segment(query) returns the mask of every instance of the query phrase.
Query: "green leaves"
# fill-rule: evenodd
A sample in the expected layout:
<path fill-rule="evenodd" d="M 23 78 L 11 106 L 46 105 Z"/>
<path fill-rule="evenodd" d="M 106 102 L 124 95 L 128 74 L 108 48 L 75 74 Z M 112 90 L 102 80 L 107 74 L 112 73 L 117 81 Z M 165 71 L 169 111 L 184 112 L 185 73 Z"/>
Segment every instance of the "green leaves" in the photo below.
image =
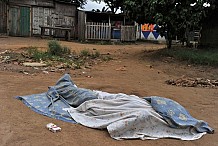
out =
<path fill-rule="evenodd" d="M 163 34 L 167 31 L 170 35 L 174 36 L 180 34 L 178 35 L 184 36 L 186 30 L 191 30 L 191 29 L 200 27 L 204 19 L 212 8 L 214 0 L 136 0 L 124 0 L 124 5 L 126 12 L 126 14 L 132 18 L 134 20 L 141 24 L 146 23 L 153 23 L 157 24 L 161 27 L 159 30 L 160 33 Z M 211 4 L 211 7 L 203 7 L 206 2 Z M 167 36 L 168 39 L 172 37 Z"/>

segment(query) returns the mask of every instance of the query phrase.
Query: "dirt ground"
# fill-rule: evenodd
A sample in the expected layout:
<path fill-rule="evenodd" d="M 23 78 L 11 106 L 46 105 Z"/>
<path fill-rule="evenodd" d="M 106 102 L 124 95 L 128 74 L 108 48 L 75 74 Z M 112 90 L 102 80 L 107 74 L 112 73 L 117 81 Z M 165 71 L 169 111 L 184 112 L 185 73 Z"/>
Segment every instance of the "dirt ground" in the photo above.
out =
<path fill-rule="evenodd" d="M 45 92 L 50 85 L 54 85 L 58 78 L 62 76 L 64 72 L 50 72 L 46 74 L 42 72 L 32 75 L 26 75 L 22 73 L 9 71 L 0 71 L 0 146 L 36 146 L 40 145 L 75 146 L 128 146 L 187 146 L 218 146 L 218 135 L 216 131 L 218 128 L 218 102 L 217 98 L 218 93 L 218 89 L 206 88 L 180 87 L 168 85 L 163 82 L 172 78 L 178 78 L 184 75 L 192 77 L 196 77 L 213 78 L 218 79 L 217 73 L 218 69 L 209 67 L 199 67 L 173 61 L 169 62 L 158 60 L 148 58 L 150 52 L 144 50 L 153 50 L 164 47 L 163 45 L 143 43 L 131 45 L 107 45 L 83 44 L 72 42 L 61 42 L 61 44 L 69 47 L 77 51 L 85 49 L 97 49 L 101 54 L 110 53 L 114 60 L 95 65 L 90 69 L 68 70 L 66 72 L 70 73 L 72 78 L 78 86 L 91 89 L 101 90 L 113 93 L 119 93 L 134 94 L 142 97 L 154 95 L 170 98 L 178 102 L 182 105 L 190 112 L 193 117 L 207 121 L 211 127 L 215 128 L 215 134 L 207 134 L 200 139 L 195 141 L 184 141 L 172 139 L 146 140 L 129 140 L 117 141 L 111 138 L 107 132 L 103 130 L 98 130 L 89 128 L 76 124 L 72 124 L 49 118 L 38 114 L 34 112 L 27 107 L 20 101 L 13 98 L 19 95 L 26 95 Z M 7 38 L 0 38 L 0 52 L 9 49 L 20 51 L 22 47 L 34 46 L 46 48 L 48 40 L 43 40 L 39 38 L 29 38 L 9 37 Z M 45 128 L 45 125 L 52 122 L 61 127 L 62 131 L 58 133 L 52 133 Z"/>

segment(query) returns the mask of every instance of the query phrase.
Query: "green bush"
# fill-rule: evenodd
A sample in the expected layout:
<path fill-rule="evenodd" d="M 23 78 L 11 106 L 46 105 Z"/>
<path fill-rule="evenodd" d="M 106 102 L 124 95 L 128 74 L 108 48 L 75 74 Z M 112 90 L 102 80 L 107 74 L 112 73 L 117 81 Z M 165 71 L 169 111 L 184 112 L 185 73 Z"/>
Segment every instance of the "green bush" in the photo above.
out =
<path fill-rule="evenodd" d="M 99 51 L 91 51 L 87 49 L 85 49 L 81 51 L 80 54 L 82 57 L 91 57 L 93 59 L 100 57 L 100 55 L 101 55 Z"/>
<path fill-rule="evenodd" d="M 81 51 L 80 54 L 82 56 L 87 57 L 91 55 L 90 51 L 87 49 L 85 49 Z"/>
<path fill-rule="evenodd" d="M 55 56 L 62 56 L 66 54 L 70 54 L 70 49 L 66 47 L 62 47 L 58 41 L 54 40 L 50 41 L 48 43 L 48 53 Z"/>
<path fill-rule="evenodd" d="M 98 51 L 94 51 L 96 52 L 92 53 L 92 58 L 96 58 L 100 57 L 100 52 Z"/>

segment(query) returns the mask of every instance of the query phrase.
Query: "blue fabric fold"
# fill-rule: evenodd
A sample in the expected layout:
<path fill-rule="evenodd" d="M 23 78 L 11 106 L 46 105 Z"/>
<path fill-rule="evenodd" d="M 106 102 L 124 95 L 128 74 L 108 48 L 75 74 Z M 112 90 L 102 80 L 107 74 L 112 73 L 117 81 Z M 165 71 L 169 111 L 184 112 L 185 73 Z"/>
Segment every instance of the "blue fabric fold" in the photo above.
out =
<path fill-rule="evenodd" d="M 75 123 L 77 123 L 71 118 L 70 114 L 66 111 L 62 109 L 65 108 L 70 108 L 70 106 L 55 96 L 51 95 L 55 98 L 51 99 L 50 96 L 48 99 L 48 92 L 44 93 L 38 94 L 36 94 L 24 96 L 20 96 L 16 97 L 17 99 L 21 100 L 24 104 L 37 113 L 56 119 L 61 120 L 66 122 Z M 49 92 L 51 93 L 50 89 Z"/>
<path fill-rule="evenodd" d="M 61 77 L 58 81 L 55 86 L 52 86 L 53 89 L 56 90 L 57 94 L 58 94 L 65 99 L 68 104 L 74 107 L 78 107 L 80 105 L 84 102 L 90 100 L 96 99 L 98 98 L 97 94 L 96 94 L 91 90 L 82 88 L 78 88 L 73 82 L 71 79 L 69 74 L 65 74 L 65 75 Z"/>
<path fill-rule="evenodd" d="M 67 111 L 63 110 L 65 108 L 76 107 L 83 103 L 83 102 L 97 98 L 97 96 L 95 93 L 88 89 L 78 88 L 77 87 L 71 79 L 70 75 L 69 74 L 65 74 L 58 80 L 55 86 L 50 86 L 47 92 L 39 94 L 29 95 L 25 96 L 21 96 L 15 97 L 18 99 L 22 101 L 26 105 L 34 111 L 40 114 L 53 118 L 68 122 L 75 123 L 76 123 L 71 117 L 69 113 Z"/>
<path fill-rule="evenodd" d="M 145 97 L 144 99 L 148 101 L 156 112 L 158 112 L 171 127 L 176 128 L 184 128 L 191 127 L 195 128 L 195 130 L 201 133 L 203 132 L 212 133 L 210 134 L 214 133 L 214 129 L 213 129 L 210 127 L 209 127 L 207 122 L 193 118 L 185 108 L 178 103 L 170 99 L 169 99 L 162 97 L 154 96 L 150 96 L 152 97 Z"/>

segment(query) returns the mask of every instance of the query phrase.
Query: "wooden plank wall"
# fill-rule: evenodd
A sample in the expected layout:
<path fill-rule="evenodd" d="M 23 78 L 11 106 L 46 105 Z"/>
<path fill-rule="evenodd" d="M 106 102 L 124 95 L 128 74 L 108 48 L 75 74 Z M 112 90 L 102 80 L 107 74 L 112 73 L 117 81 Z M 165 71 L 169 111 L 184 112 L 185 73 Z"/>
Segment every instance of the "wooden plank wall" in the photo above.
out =
<path fill-rule="evenodd" d="M 76 15 L 76 9 L 77 9 L 75 5 L 70 4 L 60 3 L 56 2 L 55 5 L 55 13 L 63 16 L 75 17 Z"/>
<path fill-rule="evenodd" d="M 0 1 L 0 33 L 6 34 L 7 32 L 7 8 L 6 4 Z"/>
<path fill-rule="evenodd" d="M 9 0 L 9 4 L 11 5 L 15 5 L 18 6 L 16 5 L 23 6 L 29 6 L 37 4 L 35 2 L 35 0 Z"/>
<path fill-rule="evenodd" d="M 20 7 L 20 11 L 19 22 L 20 23 L 19 27 L 20 25 L 19 32 L 20 30 L 19 35 L 22 36 L 30 36 L 31 33 L 29 32 L 31 32 L 30 27 L 31 29 L 30 24 L 30 13 L 31 9 L 28 7 Z"/>
<path fill-rule="evenodd" d="M 108 23 L 101 23 L 91 22 L 87 22 L 86 25 L 86 31 L 85 36 L 86 36 L 85 38 L 89 40 L 110 40 L 111 38 L 111 25 Z"/>
<path fill-rule="evenodd" d="M 50 18 L 54 10 L 52 9 L 54 8 L 50 8 L 38 7 L 34 6 L 32 9 L 32 34 L 35 35 L 40 35 L 41 31 L 40 25 L 49 26 L 53 26 L 53 22 L 52 22 L 51 18 Z M 49 30 L 46 29 L 45 32 L 46 35 L 49 35 Z"/>
<path fill-rule="evenodd" d="M 52 0 L 9 0 L 9 4 L 12 5 L 14 5 L 19 6 L 17 5 L 22 6 L 30 6 L 28 7 L 32 6 L 36 6 L 49 7 L 54 7 L 54 1 Z"/>
<path fill-rule="evenodd" d="M 61 27 L 70 28 L 72 29 L 71 33 L 71 37 L 75 38 L 75 31 L 76 13 L 76 7 L 75 5 L 60 3 L 55 3 L 55 7 L 43 7 L 33 6 L 33 18 L 32 16 L 33 24 L 33 35 L 39 35 L 41 32 L 41 28 L 39 27 L 40 25 L 45 26 Z M 57 30 L 53 30 L 45 29 L 45 35 L 52 35 L 56 37 L 65 37 L 65 32 L 63 31 Z"/>
<path fill-rule="evenodd" d="M 20 6 L 14 6 L 9 5 L 9 10 L 8 21 L 9 35 L 14 36 L 30 36 L 31 32 L 30 19 L 30 7 Z"/>
<path fill-rule="evenodd" d="M 136 41 L 136 27 L 134 26 L 121 26 L 121 41 Z"/>
<path fill-rule="evenodd" d="M 72 29 L 71 33 L 71 37 L 75 38 L 75 32 L 76 12 L 77 10 L 75 5 L 62 3 L 55 2 L 55 6 L 53 18 L 52 17 L 54 24 L 52 25 L 59 27 L 63 27 L 70 28 Z M 63 31 L 55 30 L 54 32 L 54 36 L 59 37 L 65 37 L 65 32 Z"/>
<path fill-rule="evenodd" d="M 81 11 L 78 11 L 78 23 L 77 27 L 78 25 L 77 29 L 78 28 L 77 32 L 78 36 L 78 39 L 82 41 L 85 41 L 85 30 L 86 32 L 85 27 L 85 22 L 86 16 L 85 12 Z"/>
<path fill-rule="evenodd" d="M 9 5 L 9 13 L 8 18 L 9 22 L 8 20 L 9 24 L 8 22 L 9 34 L 11 36 L 19 36 L 19 31 L 20 25 L 19 21 L 20 9 L 19 7 L 10 7 Z"/>
<path fill-rule="evenodd" d="M 52 0 L 35 0 L 36 5 L 35 3 L 36 6 L 51 7 L 54 7 L 54 1 Z"/>

